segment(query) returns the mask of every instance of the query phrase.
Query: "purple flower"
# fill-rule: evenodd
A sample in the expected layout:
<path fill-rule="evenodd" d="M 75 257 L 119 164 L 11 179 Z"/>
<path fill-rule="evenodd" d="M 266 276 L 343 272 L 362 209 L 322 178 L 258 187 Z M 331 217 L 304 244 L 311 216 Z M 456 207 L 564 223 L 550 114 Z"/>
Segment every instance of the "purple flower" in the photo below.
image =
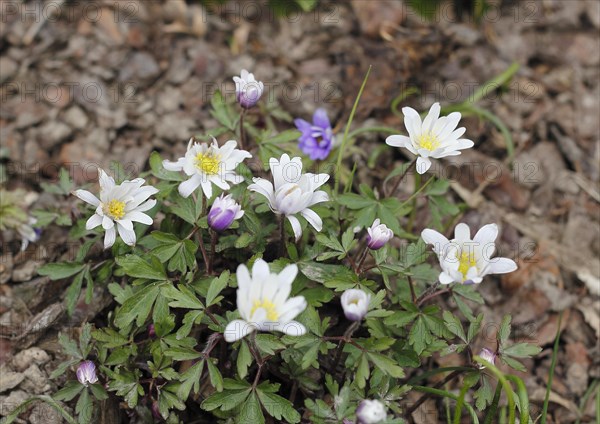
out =
<path fill-rule="evenodd" d="M 208 215 L 208 222 L 211 228 L 218 232 L 223 231 L 230 227 L 234 220 L 241 218 L 244 214 L 244 211 L 242 210 L 240 205 L 235 202 L 230 195 L 224 196 L 223 193 L 220 197 L 216 198 L 212 206 Z"/>
<path fill-rule="evenodd" d="M 86 360 L 81 363 L 78 368 L 76 372 L 77 378 L 80 383 L 86 386 L 96 383 L 98 380 L 96 373 L 96 369 L 95 365 L 92 361 Z"/>
<path fill-rule="evenodd" d="M 495 365 L 496 356 L 497 356 L 495 352 L 487 348 L 483 348 L 479 354 L 480 357 L 493 365 Z M 484 366 L 480 364 L 479 367 L 481 369 L 485 368 Z"/>
<path fill-rule="evenodd" d="M 327 113 L 324 108 L 319 108 L 314 112 L 312 124 L 302 119 L 296 119 L 294 122 L 299 131 L 302 133 L 299 139 L 299 147 L 305 155 L 309 155 L 311 160 L 322 160 L 326 159 L 332 149 L 335 142 L 335 138 Z"/>
<path fill-rule="evenodd" d="M 373 223 L 371 227 L 367 229 L 368 234 L 367 239 L 367 246 L 373 250 L 377 250 L 383 247 L 387 242 L 393 238 L 393 233 L 385 224 L 380 224 L 380 220 L 376 219 Z"/>
<path fill-rule="evenodd" d="M 155 326 L 154 324 L 150 324 L 148 327 L 148 336 L 151 338 L 155 338 L 156 336 Z"/>
<path fill-rule="evenodd" d="M 236 96 L 239 103 L 243 108 L 248 109 L 256 105 L 262 95 L 264 90 L 264 83 L 256 80 L 253 74 L 244 69 L 241 72 L 240 77 L 236 76 L 233 77 L 236 87 Z"/>

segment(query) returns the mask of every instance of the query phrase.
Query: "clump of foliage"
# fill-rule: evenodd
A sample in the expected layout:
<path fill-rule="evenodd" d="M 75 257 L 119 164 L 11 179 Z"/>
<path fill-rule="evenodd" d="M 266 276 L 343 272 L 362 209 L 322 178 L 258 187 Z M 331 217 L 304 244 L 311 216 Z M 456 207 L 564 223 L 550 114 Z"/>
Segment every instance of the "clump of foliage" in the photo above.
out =
<path fill-rule="evenodd" d="M 71 314 L 81 296 L 93 303 L 95 290 L 107 289 L 115 299 L 104 325 L 84 324 L 77 341 L 61 334 L 60 341 L 69 359 L 55 370 L 53 378 L 71 378 L 57 394 L 47 400 L 70 422 L 94 423 L 100 402 L 112 394 L 133 414 L 170 423 L 187 422 L 191 419 L 231 423 L 298 422 L 326 423 L 357 422 L 402 423 L 428 397 L 439 396 L 451 401 L 455 424 L 467 413 L 474 422 L 496 422 L 500 410 L 507 409 L 509 423 L 530 423 L 527 395 L 519 378 L 499 371 L 495 363 L 525 371 L 519 360 L 540 352 L 534 345 L 510 342 L 511 320 L 509 315 L 498 325 L 497 341 L 477 356 L 484 316 L 473 311 L 475 305 L 485 303 L 477 288 L 485 274 L 512 271 L 514 262 L 482 255 L 477 243 L 493 243 L 498 227 L 486 225 L 472 240 L 463 226 L 457 226 L 455 239 L 449 241 L 442 235 L 461 210 L 448 199 L 449 182 L 426 173 L 432 158 L 443 157 L 474 145 L 453 134 L 461 114 L 438 119 L 439 105 L 416 130 L 416 111 L 405 109 L 409 136 L 391 136 L 387 144 L 404 147 L 419 157 L 393 171 L 375 187 L 360 183 L 347 159 L 354 136 L 349 131 L 366 77 L 345 130 L 320 162 L 298 157 L 297 139 L 302 136 L 304 145 L 323 141 L 310 139 L 306 121 L 298 122 L 305 131 L 292 130 L 292 118 L 276 106 L 258 104 L 263 86 L 244 92 L 244 82 L 256 83 L 251 73 L 236 80 L 240 108 L 216 93 L 212 101 L 212 114 L 221 125 L 190 141 L 186 156 L 172 163 L 155 152 L 149 158 L 149 171 L 129 181 L 123 172 L 100 172 L 100 197 L 81 189 L 73 193 L 94 207 L 78 202 L 81 212 L 70 230 L 70 238 L 81 243 L 73 261 L 48 264 L 38 271 L 54 280 L 70 280 L 65 301 Z M 418 199 L 427 199 L 432 227 L 419 236 L 413 228 Z M 453 353 L 464 355 L 464 367 L 431 368 L 432 358 Z M 408 199 L 398 199 L 397 185 L 416 169 L 415 191 Z M 454 379 L 463 379 L 460 393 L 448 391 L 444 385 Z M 444 296 L 455 308 L 443 309 L 432 301 Z M 408 405 L 405 400 L 412 390 L 422 393 L 418 401 Z M 103 240 L 105 251 L 100 257 L 88 253 Z M 67 413 L 58 402 L 73 402 L 75 417 Z M 441 384 L 427 386 L 430 376 L 445 375 Z M 206 143 L 212 136 L 240 141 Z M 60 211 L 54 211 L 58 224 L 65 223 Z M 506 406 L 499 406 L 502 391 L 506 392 Z M 440 129 L 454 121 L 444 138 Z M 432 244 L 440 264 L 434 258 L 426 243 Z M 465 250 L 468 241 L 476 246 L 474 251 Z M 20 408 L 7 419 L 9 423 L 21 412 Z M 65 190 L 47 186 L 59 195 Z"/>

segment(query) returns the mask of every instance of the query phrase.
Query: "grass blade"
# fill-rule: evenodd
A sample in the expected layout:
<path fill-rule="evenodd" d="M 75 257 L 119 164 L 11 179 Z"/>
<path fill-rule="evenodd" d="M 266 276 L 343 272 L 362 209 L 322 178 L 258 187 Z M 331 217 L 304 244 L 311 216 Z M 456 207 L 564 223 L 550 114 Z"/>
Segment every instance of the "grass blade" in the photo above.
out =
<path fill-rule="evenodd" d="M 554 344 L 552 357 L 547 386 L 543 407 L 542 412 L 540 424 L 546 424 L 547 420 L 547 414 L 549 404 L 549 400 L 553 378 L 556 365 L 561 331 L 561 325 L 563 313 L 562 310 L 559 315 L 558 322 L 558 326 Z"/>

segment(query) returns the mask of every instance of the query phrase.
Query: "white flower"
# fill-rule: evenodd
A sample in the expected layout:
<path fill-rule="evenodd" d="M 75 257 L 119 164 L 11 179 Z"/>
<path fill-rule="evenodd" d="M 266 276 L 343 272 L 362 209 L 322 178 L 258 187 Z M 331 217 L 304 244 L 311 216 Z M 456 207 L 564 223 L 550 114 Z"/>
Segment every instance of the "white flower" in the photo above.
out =
<path fill-rule="evenodd" d="M 433 229 L 424 229 L 421 236 L 426 243 L 433 245 L 433 249 L 438 257 L 443 271 L 438 278 L 441 284 L 449 284 L 453 282 L 479 284 L 487 274 L 500 274 L 507 273 L 517 270 L 517 265 L 513 260 L 501 257 L 491 258 L 495 251 L 495 243 L 498 233 L 498 228 L 496 224 L 490 224 L 483 226 L 471 241 L 469 226 L 461 222 L 455 229 L 455 238 L 451 241 Z"/>
<path fill-rule="evenodd" d="M 240 77 L 236 76 L 233 77 L 236 87 L 236 97 L 241 106 L 247 109 L 253 107 L 258 102 L 264 91 L 264 85 L 261 81 L 257 81 L 252 73 L 249 73 L 247 70 L 243 69 Z"/>
<path fill-rule="evenodd" d="M 355 321 L 361 321 L 367 313 L 371 296 L 363 290 L 357 289 L 348 289 L 341 295 L 341 304 L 345 315 L 348 320 Z"/>
<path fill-rule="evenodd" d="M 271 210 L 277 214 L 286 215 L 292 226 L 297 241 L 302 234 L 301 224 L 295 215 L 301 214 L 318 232 L 322 230 L 322 220 L 310 207 L 318 203 L 324 202 L 330 199 L 325 191 L 315 191 L 329 179 L 329 174 L 314 174 L 310 173 L 302 174 L 302 163 L 300 157 L 290 158 L 287 154 L 283 154 L 279 160 L 271 158 L 269 162 L 274 182 L 274 186 L 270 181 L 260 178 L 253 178 L 254 184 L 249 185 L 248 189 L 259 193 L 268 199 Z"/>
<path fill-rule="evenodd" d="M 377 400 L 372 400 L 364 399 L 359 405 L 356 412 L 358 423 L 363 424 L 374 424 L 378 423 L 387 419 L 386 407 L 383 403 Z"/>
<path fill-rule="evenodd" d="M 368 233 L 367 240 L 367 246 L 373 250 L 377 250 L 383 247 L 388 241 L 392 239 L 394 235 L 391 229 L 390 229 L 385 225 L 380 223 L 380 219 L 375 219 L 371 227 L 366 229 Z"/>
<path fill-rule="evenodd" d="M 237 268 L 237 280 L 238 284 L 237 297 L 237 305 L 241 318 L 230 322 L 225 329 L 224 335 L 226 342 L 233 342 L 242 338 L 254 331 L 279 331 L 291 336 L 300 336 L 306 333 L 306 329 L 301 323 L 292 320 L 306 308 L 307 302 L 303 296 L 289 297 L 293 283 L 299 268 L 294 264 L 286 266 L 279 274 L 271 272 L 268 264 L 263 259 L 257 259 L 252 268 L 252 275 L 250 275 L 248 268 L 242 264 Z"/>
<path fill-rule="evenodd" d="M 253 156 L 245 150 L 236 149 L 237 144 L 236 140 L 229 140 L 223 146 L 219 147 L 216 139 L 213 136 L 213 141 L 210 146 L 206 143 L 196 143 L 192 137 L 188 144 L 187 151 L 184 157 L 180 158 L 175 162 L 163 161 L 164 168 L 171 171 L 182 171 L 191 178 L 180 184 L 178 189 L 181 196 L 187 198 L 200 186 L 207 199 L 212 197 L 212 183 L 224 190 L 228 190 L 230 186 L 228 182 L 238 184 L 243 181 L 243 177 L 235 173 L 235 168 L 245 159 Z"/>
<path fill-rule="evenodd" d="M 145 183 L 145 179 L 139 178 L 116 185 L 114 179 L 108 175 L 101 169 L 99 169 L 100 199 L 88 191 L 84 190 L 76 190 L 73 194 L 89 204 L 97 207 L 94 215 L 90 217 L 86 223 L 86 229 L 90 230 L 102 224 L 105 231 L 104 248 L 108 248 L 114 244 L 118 230 L 119 235 L 127 245 L 134 246 L 136 241 L 136 235 L 133 229 L 133 222 L 139 222 L 150 226 L 153 222 L 151 217 L 144 213 L 155 206 L 157 200 L 147 198 L 160 191 L 154 187 L 150 186 L 141 187 Z"/>
<path fill-rule="evenodd" d="M 21 247 L 21 251 L 25 251 L 30 243 L 34 243 L 38 241 L 41 235 L 41 230 L 37 229 L 32 226 L 37 223 L 37 219 L 32 217 L 28 217 L 27 223 L 22 223 L 17 225 L 16 230 L 20 235 L 22 240 Z"/>
<path fill-rule="evenodd" d="M 409 107 L 403 107 L 404 121 L 409 136 L 397 135 L 390 136 L 385 140 L 388 145 L 396 147 L 404 147 L 417 156 L 417 173 L 424 174 L 431 166 L 430 158 L 439 158 L 460 155 L 460 150 L 473 147 L 474 143 L 471 140 L 460 138 L 466 131 L 464 127 L 456 129 L 462 115 L 458 112 L 454 112 L 446 117 L 439 117 L 441 109 L 439 103 L 434 103 L 431 107 L 428 114 L 422 122 L 416 110 Z"/>

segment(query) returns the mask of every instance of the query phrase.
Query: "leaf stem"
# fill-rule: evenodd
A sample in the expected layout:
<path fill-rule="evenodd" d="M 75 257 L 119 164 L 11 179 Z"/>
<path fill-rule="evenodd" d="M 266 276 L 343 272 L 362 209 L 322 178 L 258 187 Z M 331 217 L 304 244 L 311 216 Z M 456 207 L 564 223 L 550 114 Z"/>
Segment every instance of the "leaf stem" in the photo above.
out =
<path fill-rule="evenodd" d="M 416 163 L 416 159 L 414 159 L 400 176 L 398 177 L 396 182 L 392 188 L 388 193 L 388 197 L 390 197 L 394 195 L 398 188 L 400 184 L 411 169 L 415 167 Z"/>
<path fill-rule="evenodd" d="M 241 150 L 245 150 L 245 137 L 244 120 L 245 114 L 246 116 L 247 109 L 243 108 L 242 109 L 239 121 L 240 141 L 240 148 Z"/>
<path fill-rule="evenodd" d="M 348 138 L 350 127 L 352 122 L 361 97 L 372 69 L 372 65 L 369 65 L 369 67 L 361 86 L 358 94 L 356 98 L 347 123 L 342 141 L 338 153 L 335 172 L 335 179 L 334 192 L 337 197 L 339 190 L 339 185 L 341 173 L 341 164 L 344 151 L 349 137 Z"/>

